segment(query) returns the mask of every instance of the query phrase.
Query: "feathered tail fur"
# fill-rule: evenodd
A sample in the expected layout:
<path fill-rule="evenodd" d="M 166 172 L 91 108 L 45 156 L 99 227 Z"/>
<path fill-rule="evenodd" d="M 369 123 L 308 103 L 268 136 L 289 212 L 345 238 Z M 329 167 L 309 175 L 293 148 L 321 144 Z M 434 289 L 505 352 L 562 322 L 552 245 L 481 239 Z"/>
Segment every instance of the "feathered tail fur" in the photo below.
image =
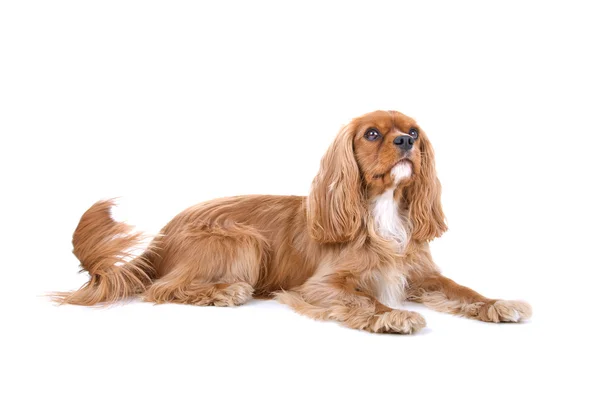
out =
<path fill-rule="evenodd" d="M 156 272 L 151 264 L 152 248 L 148 248 L 141 256 L 135 257 L 132 253 L 132 249 L 139 248 L 142 244 L 145 236 L 141 233 L 132 231 L 132 227 L 122 222 L 115 221 L 111 216 L 111 209 L 114 205 L 114 200 L 105 200 L 96 203 L 84 213 L 73 235 L 73 253 L 79 259 L 82 269 L 87 271 L 91 279 L 75 292 L 59 292 L 53 294 L 54 300 L 61 304 L 92 305 L 115 302 L 143 292 L 151 284 Z"/>

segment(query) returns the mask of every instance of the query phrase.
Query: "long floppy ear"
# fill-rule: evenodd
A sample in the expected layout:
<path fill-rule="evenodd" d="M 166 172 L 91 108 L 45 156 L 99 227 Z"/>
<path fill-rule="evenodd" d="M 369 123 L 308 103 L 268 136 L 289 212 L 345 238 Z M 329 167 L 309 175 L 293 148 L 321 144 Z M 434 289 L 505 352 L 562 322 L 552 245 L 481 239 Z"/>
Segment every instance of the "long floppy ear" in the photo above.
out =
<path fill-rule="evenodd" d="M 354 154 L 353 145 L 354 127 L 352 123 L 342 128 L 322 159 L 320 169 L 313 181 L 311 191 L 308 198 L 307 216 L 310 234 L 313 239 L 325 243 L 337 243 L 346 242 L 354 239 L 362 227 L 364 211 L 364 196 L 360 172 Z"/>
<path fill-rule="evenodd" d="M 421 149 L 421 160 L 420 167 L 413 182 L 406 188 L 406 195 L 409 205 L 409 217 L 412 224 L 412 237 L 417 240 L 429 241 L 442 235 L 447 229 L 444 215 L 441 204 L 441 185 L 436 173 L 433 148 L 427 138 L 424 135 L 419 138 Z"/>

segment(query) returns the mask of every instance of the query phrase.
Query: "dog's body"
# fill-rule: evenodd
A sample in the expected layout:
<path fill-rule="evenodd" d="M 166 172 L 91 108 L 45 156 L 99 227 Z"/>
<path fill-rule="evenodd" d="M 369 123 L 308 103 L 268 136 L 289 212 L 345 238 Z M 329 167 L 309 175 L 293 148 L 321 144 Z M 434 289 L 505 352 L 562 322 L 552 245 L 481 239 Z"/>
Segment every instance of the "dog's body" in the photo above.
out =
<path fill-rule="evenodd" d="M 132 260 L 127 250 L 139 242 L 141 235 L 131 233 L 127 225 L 114 221 L 110 215 L 111 201 L 99 202 L 84 214 L 73 238 L 74 252 L 92 279 L 75 293 L 58 293 L 59 302 L 88 305 L 114 301 L 140 294 L 148 301 L 227 306 L 243 304 L 253 296 L 272 297 L 313 318 L 336 320 L 350 327 L 376 332 L 412 333 L 426 325 L 419 313 L 396 309 L 404 299 L 420 302 L 435 309 L 486 321 L 520 321 L 529 317 L 532 311 L 527 303 L 489 299 L 442 276 L 431 258 L 428 242 L 446 230 L 431 145 L 412 119 L 396 112 L 377 111 L 358 118 L 343 128 L 323 159 L 309 196 L 243 196 L 210 201 L 188 208 L 166 225 L 144 254 Z"/>

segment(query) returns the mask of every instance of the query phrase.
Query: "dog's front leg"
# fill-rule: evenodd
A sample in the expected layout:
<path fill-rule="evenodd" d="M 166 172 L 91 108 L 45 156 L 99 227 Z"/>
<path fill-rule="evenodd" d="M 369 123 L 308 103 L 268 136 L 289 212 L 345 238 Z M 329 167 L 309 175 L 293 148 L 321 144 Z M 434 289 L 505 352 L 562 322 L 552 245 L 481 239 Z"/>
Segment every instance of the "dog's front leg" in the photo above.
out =
<path fill-rule="evenodd" d="M 409 300 L 421 303 L 435 310 L 463 316 L 487 322 L 519 322 L 530 318 L 532 313 L 531 307 L 528 303 L 521 301 L 509 301 L 486 298 L 473 290 L 463 286 L 439 274 L 433 274 L 428 276 L 409 280 L 408 295 Z"/>
<path fill-rule="evenodd" d="M 426 324 L 424 318 L 418 313 L 405 310 L 392 309 L 384 305 L 361 288 L 361 280 L 350 274 L 337 272 L 321 277 L 314 277 L 298 288 L 291 291 L 279 292 L 275 297 L 280 301 L 293 307 L 297 312 L 316 319 L 325 320 L 335 320 L 351 328 L 365 330 L 370 332 L 411 334 L 423 328 Z"/>

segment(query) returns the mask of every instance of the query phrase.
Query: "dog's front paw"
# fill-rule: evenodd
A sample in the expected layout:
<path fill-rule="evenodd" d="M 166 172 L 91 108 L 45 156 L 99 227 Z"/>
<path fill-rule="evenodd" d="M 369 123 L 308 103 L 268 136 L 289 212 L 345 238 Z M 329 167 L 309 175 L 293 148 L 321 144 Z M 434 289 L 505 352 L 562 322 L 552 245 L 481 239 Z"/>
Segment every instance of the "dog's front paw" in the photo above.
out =
<path fill-rule="evenodd" d="M 392 310 L 375 316 L 367 328 L 368 331 L 379 333 L 390 333 L 411 334 L 420 330 L 426 326 L 426 321 L 419 313 L 403 310 Z"/>
<path fill-rule="evenodd" d="M 523 301 L 516 301 L 498 300 L 491 303 L 483 305 L 480 310 L 478 316 L 480 320 L 487 322 L 519 322 L 524 321 L 530 318 L 532 314 L 532 309 L 530 305 Z"/>

